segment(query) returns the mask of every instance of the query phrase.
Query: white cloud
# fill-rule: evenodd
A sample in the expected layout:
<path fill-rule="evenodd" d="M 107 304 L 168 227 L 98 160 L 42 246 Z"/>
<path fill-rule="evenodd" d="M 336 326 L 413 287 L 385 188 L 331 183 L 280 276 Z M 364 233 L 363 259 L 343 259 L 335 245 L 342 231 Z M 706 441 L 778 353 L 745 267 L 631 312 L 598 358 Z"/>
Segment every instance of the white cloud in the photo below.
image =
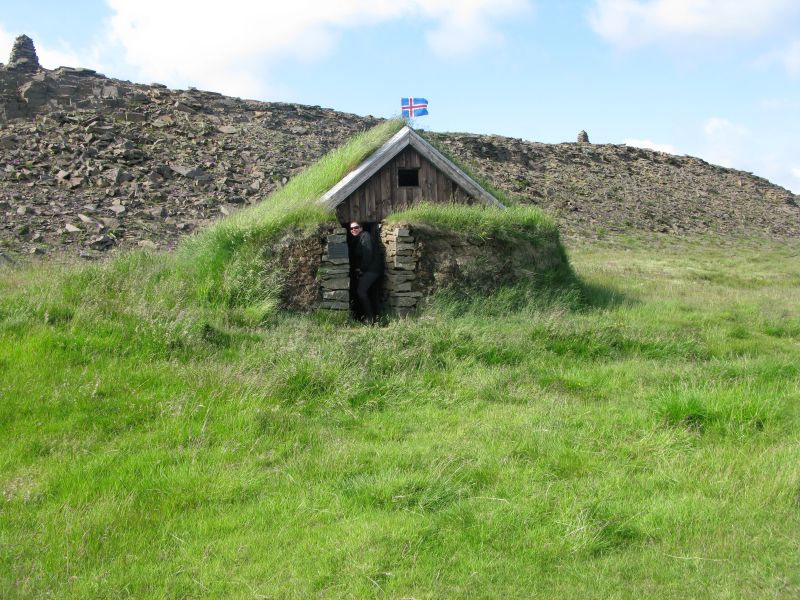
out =
<path fill-rule="evenodd" d="M 48 69 L 54 69 L 60 66 L 69 66 L 76 67 L 85 66 L 86 63 L 82 62 L 77 53 L 66 45 L 59 49 L 55 49 L 43 46 L 37 48 L 37 54 L 41 66 Z"/>
<path fill-rule="evenodd" d="M 743 36 L 754 36 L 761 35 L 780 25 L 786 17 L 800 12 L 800 7 L 796 0 L 596 0 L 588 15 L 589 24 L 596 33 L 610 43 L 622 48 L 630 48 L 648 44 L 682 44 L 688 39 L 730 38 L 736 40 Z"/>
<path fill-rule="evenodd" d="M 764 137 L 761 131 L 754 131 L 749 128 L 725 118 L 716 116 L 708 119 L 699 126 L 699 143 L 686 149 L 688 154 L 699 157 L 713 164 L 757 174 L 795 193 L 800 192 L 800 168 L 795 159 L 800 153 L 800 146 L 793 136 L 774 136 Z"/>
<path fill-rule="evenodd" d="M 331 51 L 341 34 L 354 28 L 372 26 L 393 20 L 415 18 L 431 25 L 426 38 L 435 53 L 450 57 L 467 55 L 503 39 L 494 22 L 529 10 L 529 0 L 406 0 L 402 2 L 383 0 L 295 0 L 288 2 L 252 2 L 248 0 L 229 0 L 224 3 L 208 0 L 164 2 L 160 0 L 106 0 L 114 13 L 111 19 L 111 40 L 123 46 L 127 61 L 138 69 L 141 77 L 170 83 L 188 81 L 195 85 L 230 94 L 257 96 L 264 90 L 265 65 L 285 57 L 313 60 Z"/>
<path fill-rule="evenodd" d="M 800 40 L 796 40 L 782 53 L 781 60 L 788 72 L 793 76 L 800 75 Z"/>
<path fill-rule="evenodd" d="M 493 26 L 492 20 L 511 17 L 530 8 L 526 0 L 498 0 L 493 1 L 479 0 L 463 0 L 459 2 L 440 1 L 436 2 L 420 2 L 428 16 L 438 21 L 438 27 L 427 35 L 428 43 L 434 51 L 443 56 L 454 57 L 470 55 L 480 48 L 502 42 L 502 36 Z"/>
<path fill-rule="evenodd" d="M 662 144 L 656 143 L 648 139 L 626 139 L 622 142 L 629 146 L 648 149 L 673 154 L 678 154 L 674 146 L 670 144 Z"/>
<path fill-rule="evenodd" d="M 785 69 L 790 76 L 795 77 L 800 75 L 800 40 L 795 40 L 782 49 L 765 55 L 759 58 L 755 63 L 762 66 L 768 66 L 774 64 L 779 64 Z"/>
<path fill-rule="evenodd" d="M 726 119 L 717 117 L 710 118 L 704 123 L 703 128 L 706 136 L 719 138 L 722 137 L 741 137 L 747 133 L 747 129 L 743 127 L 735 125 L 730 121 Z"/>
<path fill-rule="evenodd" d="M 746 128 L 735 124 L 727 119 L 718 117 L 713 117 L 706 120 L 703 126 L 705 137 L 706 150 L 701 154 L 709 161 L 726 167 L 739 168 L 745 163 L 745 157 L 747 156 L 749 132 Z"/>

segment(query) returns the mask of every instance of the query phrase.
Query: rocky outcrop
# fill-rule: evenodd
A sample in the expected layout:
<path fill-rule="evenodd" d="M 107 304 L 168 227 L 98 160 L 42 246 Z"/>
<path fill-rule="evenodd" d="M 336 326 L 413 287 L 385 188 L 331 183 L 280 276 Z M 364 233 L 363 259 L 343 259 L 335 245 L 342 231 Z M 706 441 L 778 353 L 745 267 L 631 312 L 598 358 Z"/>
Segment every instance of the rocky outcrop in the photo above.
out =
<path fill-rule="evenodd" d="M 88 69 L 59 68 L 26 75 L 0 67 L 0 118 L 0 184 L 0 253 L 48 253 L 65 251 L 91 258 L 113 248 L 138 246 L 171 248 L 183 235 L 260 200 L 287 183 L 292 176 L 353 135 L 376 124 L 378 120 L 310 106 L 250 101 L 197 90 L 170 90 L 161 85 L 138 85 L 108 78 Z"/>
<path fill-rule="evenodd" d="M 19 39 L 8 66 L 0 66 L 0 253 L 67 253 L 93 258 L 115 248 L 141 246 L 171 248 L 184 235 L 246 205 L 259 202 L 328 151 L 380 120 L 313 106 L 245 100 L 194 89 L 172 90 L 158 84 L 144 85 L 109 78 L 88 69 L 62 67 L 54 70 L 40 69 L 31 38 Z M 519 202 L 538 205 L 557 217 L 566 236 L 588 237 L 619 231 L 657 231 L 680 234 L 710 232 L 800 237 L 800 198 L 752 174 L 716 166 L 695 158 L 618 145 L 580 143 L 546 144 L 496 136 L 424 133 L 426 137 L 471 169 L 476 175 Z"/>
<path fill-rule="evenodd" d="M 26 35 L 19 35 L 16 39 L 13 45 L 7 68 L 23 72 L 35 72 L 41 69 L 32 39 Z"/>

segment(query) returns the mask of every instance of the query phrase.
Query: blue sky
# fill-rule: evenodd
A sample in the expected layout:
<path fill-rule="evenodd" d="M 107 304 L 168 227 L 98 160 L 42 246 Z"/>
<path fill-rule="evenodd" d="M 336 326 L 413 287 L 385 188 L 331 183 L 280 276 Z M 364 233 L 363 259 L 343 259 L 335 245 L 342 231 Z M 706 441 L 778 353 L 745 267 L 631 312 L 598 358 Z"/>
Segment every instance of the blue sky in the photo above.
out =
<path fill-rule="evenodd" d="M 176 88 L 196 87 L 259 100 L 297 102 L 383 117 L 398 115 L 401 96 L 427 97 L 431 115 L 418 119 L 415 126 L 431 130 L 493 133 L 543 142 L 573 141 L 581 128 L 597 143 L 625 143 L 696 156 L 714 163 L 750 171 L 800 194 L 800 2 L 796 0 L 553 0 L 377 0 L 211 1 L 125 0 L 35 1 L 7 2 L 0 14 L 0 61 L 20 32 L 33 37 L 43 66 L 51 68 L 61 65 L 94 67 L 108 76 L 144 83 L 160 82 Z"/>

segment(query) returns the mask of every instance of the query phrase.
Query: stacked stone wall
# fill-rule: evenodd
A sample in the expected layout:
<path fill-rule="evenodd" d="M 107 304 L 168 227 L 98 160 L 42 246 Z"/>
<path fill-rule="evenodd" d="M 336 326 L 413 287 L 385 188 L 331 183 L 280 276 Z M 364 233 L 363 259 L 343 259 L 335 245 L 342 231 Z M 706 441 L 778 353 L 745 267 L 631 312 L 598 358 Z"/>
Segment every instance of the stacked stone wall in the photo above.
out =
<path fill-rule="evenodd" d="M 394 315 L 405 316 L 416 313 L 428 298 L 439 290 L 451 287 L 486 292 L 503 285 L 534 279 L 543 273 L 554 272 L 566 267 L 566 259 L 557 237 L 533 240 L 483 237 L 417 224 L 404 224 L 383 225 L 380 233 L 385 259 L 382 305 Z M 292 310 L 317 310 L 350 311 L 350 266 L 346 230 L 337 223 L 326 223 L 311 234 L 286 236 L 279 252 L 285 276 L 283 306 Z"/>
<path fill-rule="evenodd" d="M 381 241 L 384 247 L 385 255 L 385 285 L 384 289 L 385 299 L 392 311 L 401 316 L 411 314 L 416 311 L 419 301 L 423 295 L 419 288 L 417 280 L 417 269 L 420 252 L 420 248 L 417 244 L 409 226 L 397 227 L 391 227 L 383 226 L 381 233 Z"/>
<path fill-rule="evenodd" d="M 281 303 L 283 308 L 299 311 L 307 311 L 323 308 L 331 310 L 349 310 L 349 260 L 347 252 L 346 231 L 337 223 L 324 223 L 311 232 L 294 231 L 287 234 L 271 249 L 266 252 L 266 260 L 276 256 L 282 272 L 282 286 Z"/>
<path fill-rule="evenodd" d="M 281 270 L 281 306 L 287 310 L 305 311 L 320 305 L 321 299 L 321 293 L 318 277 L 321 256 L 323 255 L 327 229 L 324 227 L 311 233 L 292 232 L 284 237 L 276 246 L 274 255 L 267 251 L 267 261 L 271 255 L 277 257 Z"/>
<path fill-rule="evenodd" d="M 349 311 L 350 287 L 350 277 L 349 254 L 346 229 L 337 226 L 328 229 L 324 253 L 321 258 L 318 277 L 319 284 L 321 288 L 321 308 L 330 310 L 341 311 Z"/>
<path fill-rule="evenodd" d="M 433 294 L 442 289 L 453 288 L 481 292 L 489 292 L 503 285 L 534 280 L 543 274 L 557 272 L 567 267 L 565 255 L 556 235 L 535 240 L 483 237 L 417 224 L 383 224 L 380 234 L 385 260 L 381 302 L 383 311 L 400 316 L 415 314 Z M 320 309 L 344 312 L 350 311 L 350 262 L 347 231 L 337 223 L 323 223 L 312 231 L 295 231 L 288 233 L 272 247 L 265 250 L 265 261 L 278 261 L 281 274 L 281 305 L 288 310 L 309 311 Z"/>
<path fill-rule="evenodd" d="M 437 291 L 451 286 L 482 292 L 488 292 L 501 286 L 538 278 L 543 274 L 557 272 L 567 267 L 567 260 L 557 235 L 534 239 L 480 236 L 418 224 L 404 224 L 384 227 L 382 238 L 386 251 L 386 293 L 389 306 L 400 316 L 414 313 Z"/>

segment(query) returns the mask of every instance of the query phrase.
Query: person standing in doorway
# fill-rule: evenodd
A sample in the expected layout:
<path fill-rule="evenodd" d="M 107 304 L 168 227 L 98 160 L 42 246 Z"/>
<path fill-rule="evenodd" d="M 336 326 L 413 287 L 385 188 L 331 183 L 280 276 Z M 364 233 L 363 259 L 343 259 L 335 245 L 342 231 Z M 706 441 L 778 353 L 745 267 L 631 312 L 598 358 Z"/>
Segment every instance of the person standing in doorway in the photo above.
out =
<path fill-rule="evenodd" d="M 370 298 L 370 290 L 381 277 L 383 269 L 383 258 L 376 242 L 369 233 L 363 229 L 359 222 L 353 220 L 350 224 L 349 230 L 354 239 L 353 250 L 354 259 L 351 264 L 354 270 L 353 276 L 356 280 L 356 296 L 366 323 L 373 324 L 376 319 L 376 308 Z"/>

